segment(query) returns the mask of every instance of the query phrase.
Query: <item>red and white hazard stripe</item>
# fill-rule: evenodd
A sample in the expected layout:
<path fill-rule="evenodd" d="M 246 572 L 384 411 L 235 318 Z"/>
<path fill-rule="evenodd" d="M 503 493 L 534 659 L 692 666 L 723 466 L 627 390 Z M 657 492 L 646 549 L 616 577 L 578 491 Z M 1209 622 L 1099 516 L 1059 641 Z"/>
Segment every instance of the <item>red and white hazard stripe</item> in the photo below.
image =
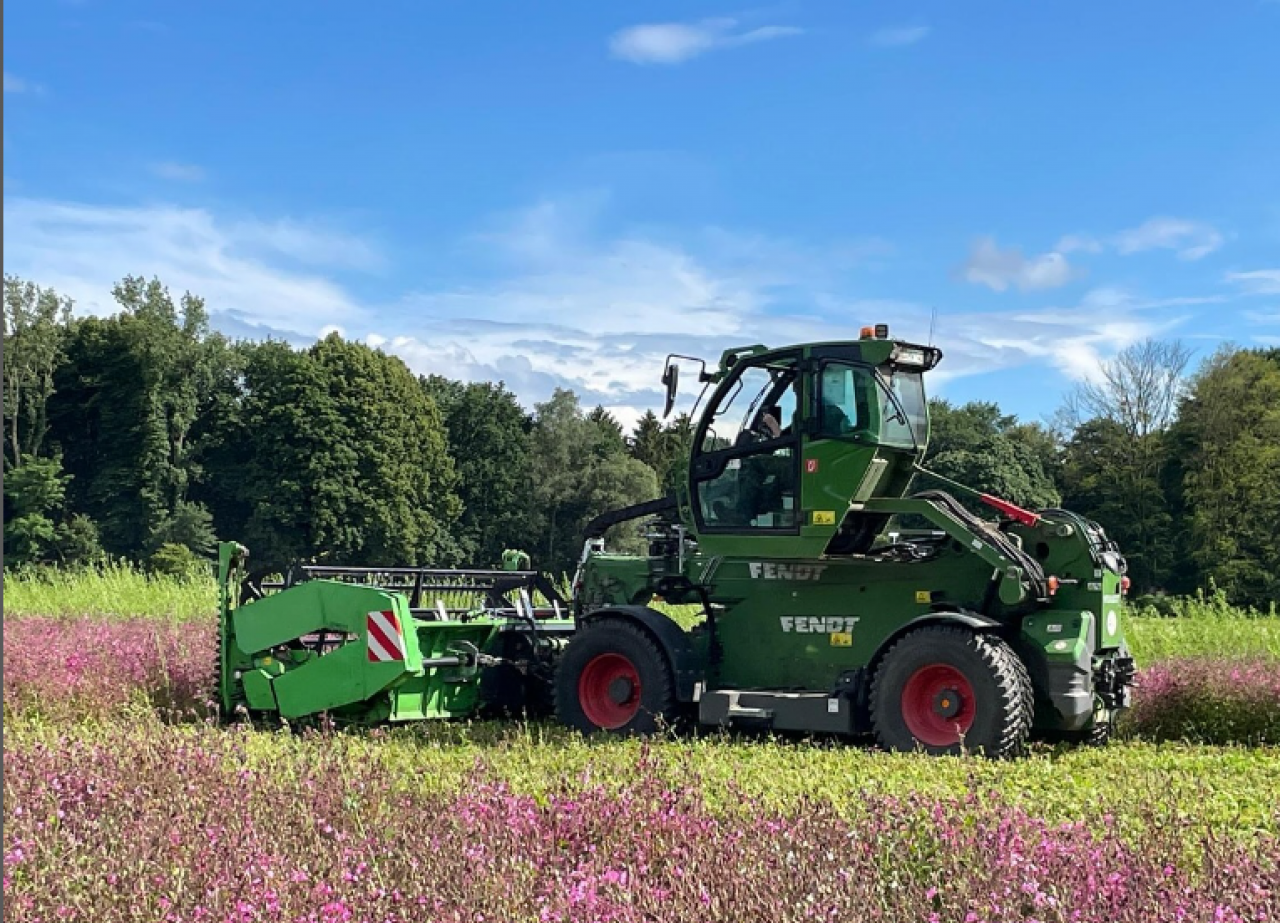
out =
<path fill-rule="evenodd" d="M 394 612 L 389 611 L 372 611 L 367 614 L 368 661 L 373 662 L 404 661 L 406 656 L 404 640 L 398 620 Z"/>

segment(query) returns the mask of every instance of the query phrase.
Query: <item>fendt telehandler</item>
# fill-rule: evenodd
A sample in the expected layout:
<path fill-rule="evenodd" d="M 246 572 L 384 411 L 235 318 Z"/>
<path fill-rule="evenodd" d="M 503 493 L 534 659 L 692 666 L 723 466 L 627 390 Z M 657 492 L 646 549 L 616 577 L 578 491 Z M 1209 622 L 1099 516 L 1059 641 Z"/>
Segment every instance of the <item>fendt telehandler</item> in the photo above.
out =
<path fill-rule="evenodd" d="M 678 392 L 679 360 L 697 362 L 707 406 L 695 424 L 681 484 L 671 495 L 599 516 L 589 524 L 568 600 L 513 550 L 498 570 L 270 566 L 246 573 L 247 550 L 234 541 L 220 546 L 220 685 L 223 711 L 366 723 L 490 715 L 550 715 L 579 730 L 648 733 L 679 722 L 841 735 L 872 735 L 886 749 L 1014 756 L 1031 736 L 1101 742 L 1129 702 L 1134 673 L 1120 618 L 1128 581 L 1124 557 L 1098 524 L 1064 509 L 1028 511 L 922 468 L 930 428 L 923 376 L 941 361 L 940 349 L 894 340 L 877 324 L 854 340 L 772 348 L 756 345 L 726 350 L 714 370 L 692 357 L 669 355 L 662 377 L 669 416 Z M 638 519 L 648 541 L 647 555 L 610 554 L 603 539 L 610 528 Z M 998 513 L 988 521 L 939 488 L 908 493 L 916 475 L 929 475 Z M 662 610 L 673 605 L 695 613 L 685 628 Z"/>

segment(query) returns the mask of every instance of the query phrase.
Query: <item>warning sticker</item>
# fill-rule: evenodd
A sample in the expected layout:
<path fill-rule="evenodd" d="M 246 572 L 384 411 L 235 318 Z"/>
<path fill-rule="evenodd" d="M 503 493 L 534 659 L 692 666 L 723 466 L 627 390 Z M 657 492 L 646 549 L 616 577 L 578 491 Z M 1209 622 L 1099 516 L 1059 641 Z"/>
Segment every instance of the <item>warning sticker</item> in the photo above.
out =
<path fill-rule="evenodd" d="M 834 525 L 836 520 L 834 511 L 814 511 L 812 520 L 814 525 Z"/>
<path fill-rule="evenodd" d="M 405 661 L 405 643 L 397 617 L 392 610 L 368 612 L 366 621 L 368 660 L 374 662 Z"/>

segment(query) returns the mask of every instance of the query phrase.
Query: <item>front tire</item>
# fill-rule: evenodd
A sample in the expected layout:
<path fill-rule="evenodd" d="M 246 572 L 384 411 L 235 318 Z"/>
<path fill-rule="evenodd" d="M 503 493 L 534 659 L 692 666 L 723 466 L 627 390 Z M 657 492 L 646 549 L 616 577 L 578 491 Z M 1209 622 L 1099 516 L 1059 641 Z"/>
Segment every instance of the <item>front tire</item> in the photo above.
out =
<path fill-rule="evenodd" d="M 670 666 L 664 653 L 646 632 L 631 623 L 615 618 L 606 618 L 588 625 L 571 640 L 560 660 L 556 673 L 555 696 L 556 716 L 561 723 L 586 733 L 602 730 L 622 734 L 652 734 L 662 726 L 673 722 L 678 708 Z"/>
<path fill-rule="evenodd" d="M 872 721 L 878 742 L 887 749 L 898 751 L 922 750 L 935 756 L 975 752 L 997 759 L 1020 754 L 1030 733 L 1034 707 L 1033 694 L 1027 671 L 1010 646 L 999 638 L 951 626 L 928 626 L 907 634 L 891 647 L 874 674 L 871 692 Z"/>

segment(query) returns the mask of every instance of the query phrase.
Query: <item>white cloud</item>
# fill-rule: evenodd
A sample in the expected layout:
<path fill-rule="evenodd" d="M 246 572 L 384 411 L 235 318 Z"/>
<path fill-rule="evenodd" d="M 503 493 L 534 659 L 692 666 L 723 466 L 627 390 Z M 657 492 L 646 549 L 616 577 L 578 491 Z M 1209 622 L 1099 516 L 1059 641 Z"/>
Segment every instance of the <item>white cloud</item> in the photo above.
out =
<path fill-rule="evenodd" d="M 243 332 L 253 327 L 312 337 L 328 324 L 352 325 L 367 314 L 341 287 L 319 272 L 298 271 L 281 265 L 282 256 L 322 265 L 350 244 L 347 238 L 330 239 L 317 231 L 312 239 L 319 251 L 309 260 L 289 247 L 304 238 L 281 233 L 279 223 L 221 221 L 204 210 L 167 205 L 126 207 L 96 206 L 23 198 L 7 198 L 3 206 L 6 235 L 5 269 L 74 298 L 78 313 L 108 314 L 118 310 L 110 294 L 113 284 L 126 275 L 158 276 L 175 294 L 188 290 L 204 298 L 212 316 Z"/>
<path fill-rule="evenodd" d="M 738 46 L 802 34 L 803 30 L 797 27 L 770 25 L 747 30 L 737 29 L 737 21 L 730 18 L 704 19 L 695 23 L 672 23 L 644 24 L 622 29 L 611 36 L 609 46 L 614 57 L 634 63 L 676 64 L 714 50 Z"/>
<path fill-rule="evenodd" d="M 201 166 L 171 161 L 163 161 L 151 165 L 151 171 L 157 176 L 163 179 L 185 182 L 198 182 L 203 180 L 206 175 L 205 171 Z"/>
<path fill-rule="evenodd" d="M 43 88 L 39 85 L 33 83 L 5 70 L 3 76 L 5 94 L 38 93 L 42 92 Z"/>
<path fill-rule="evenodd" d="M 968 259 L 961 270 L 964 280 L 985 285 L 996 291 L 1003 291 L 1013 286 L 1025 291 L 1061 287 L 1081 274 L 1070 265 L 1063 253 L 1054 251 L 1027 259 L 1018 248 L 1000 249 L 992 237 L 982 237 L 975 243 Z"/>
<path fill-rule="evenodd" d="M 369 239 L 313 221 L 303 222 L 288 218 L 269 221 L 254 218 L 243 220 L 226 220 L 225 234 L 232 248 L 239 252 L 259 252 L 283 256 L 307 266 L 330 269 L 344 269 L 371 272 L 384 268 L 387 264 L 385 256 Z"/>
<path fill-rule="evenodd" d="M 1201 222 L 1165 216 L 1151 218 L 1138 227 L 1121 232 L 1114 241 L 1119 253 L 1126 255 L 1156 249 L 1169 249 L 1176 250 L 1180 259 L 1191 261 L 1198 260 L 1219 248 L 1223 242 L 1223 235 L 1211 225 Z"/>
<path fill-rule="evenodd" d="M 1242 272 L 1227 272 L 1226 277 L 1227 281 L 1236 283 L 1245 294 L 1280 294 L 1280 269 L 1271 269 Z"/>
<path fill-rule="evenodd" d="M 922 25 L 880 29 L 873 33 L 870 40 L 874 44 L 890 47 L 896 47 L 914 44 L 924 39 L 930 33 L 930 27 Z"/>

